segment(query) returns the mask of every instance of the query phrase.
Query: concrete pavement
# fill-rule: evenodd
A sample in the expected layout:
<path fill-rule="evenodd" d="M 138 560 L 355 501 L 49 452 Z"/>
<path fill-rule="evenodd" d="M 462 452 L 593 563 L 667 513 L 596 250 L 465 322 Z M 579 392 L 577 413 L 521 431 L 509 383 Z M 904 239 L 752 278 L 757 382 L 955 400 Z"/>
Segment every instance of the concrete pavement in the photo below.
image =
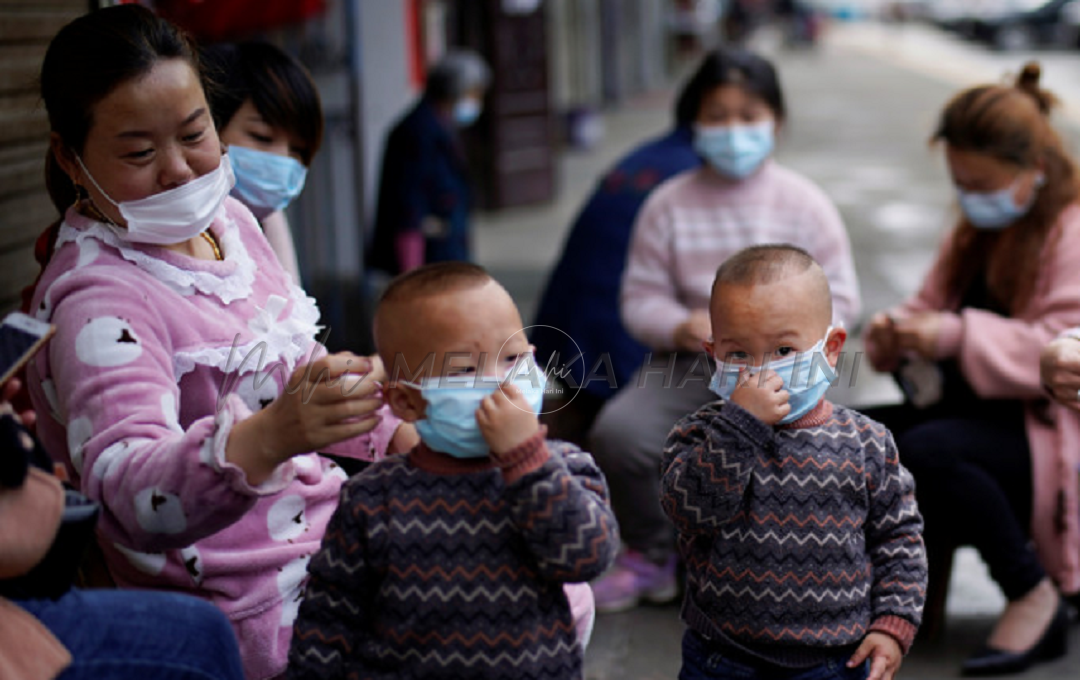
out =
<path fill-rule="evenodd" d="M 779 144 L 779 160 L 817 181 L 839 206 L 850 233 L 864 300 L 864 316 L 895 303 L 916 289 L 953 217 L 952 194 L 940 151 L 927 146 L 938 113 L 950 95 L 963 86 L 997 79 L 1003 68 L 1018 69 L 1024 55 L 1011 58 L 985 53 L 923 29 L 907 31 L 869 26 L 844 26 L 814 51 L 783 51 L 764 42 L 760 48 L 774 56 L 780 71 L 790 114 Z M 509 287 L 529 323 L 541 289 L 575 213 L 605 167 L 641 140 L 669 126 L 672 90 L 645 95 L 605 115 L 605 143 L 591 152 L 568 152 L 562 155 L 559 199 L 554 204 L 478 216 L 475 235 L 479 261 Z M 682 629 L 676 605 L 600 617 L 589 653 L 586 673 L 590 680 L 675 678 L 678 672 Z M 982 642 L 1004 600 L 974 553 L 961 551 L 954 569 L 945 631 L 938 641 L 917 644 L 899 677 L 932 679 L 956 677 L 960 661 Z M 857 406 L 897 400 L 900 396 L 889 379 L 860 364 L 859 372 L 832 389 L 833 400 Z M 1071 631 L 1071 655 L 1057 662 L 1038 666 L 1023 677 L 1035 679 L 1080 677 L 1080 628 Z M 1080 55 L 1054 55 L 1054 63 L 1064 64 Z M 857 338 L 847 348 L 853 354 L 861 351 Z M 1072 82 L 1064 75 L 1057 77 L 1060 84 Z M 1069 127 L 1066 133 L 1075 140 L 1076 129 Z"/>

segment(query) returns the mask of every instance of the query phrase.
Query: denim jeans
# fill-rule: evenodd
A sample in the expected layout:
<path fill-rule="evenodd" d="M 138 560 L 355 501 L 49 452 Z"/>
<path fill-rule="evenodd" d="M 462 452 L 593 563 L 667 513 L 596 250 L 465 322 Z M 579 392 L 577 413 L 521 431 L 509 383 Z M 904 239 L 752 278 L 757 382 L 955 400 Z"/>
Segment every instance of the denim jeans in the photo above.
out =
<path fill-rule="evenodd" d="M 682 667 L 678 676 L 680 680 L 865 680 L 869 673 L 869 661 L 856 668 L 848 668 L 846 664 L 851 656 L 847 655 L 834 658 L 818 666 L 802 669 L 792 669 L 780 667 L 767 668 L 746 665 L 730 659 L 709 648 L 706 641 L 693 631 L 687 630 L 684 636 L 682 646 Z"/>
<path fill-rule="evenodd" d="M 243 680 L 243 671 L 234 632 L 223 613 L 210 603 L 192 596 L 150 591 L 118 590 L 83 591 L 72 590 L 57 600 L 30 600 L 17 603 L 41 621 L 71 653 L 73 664 L 59 676 L 61 680 Z"/>

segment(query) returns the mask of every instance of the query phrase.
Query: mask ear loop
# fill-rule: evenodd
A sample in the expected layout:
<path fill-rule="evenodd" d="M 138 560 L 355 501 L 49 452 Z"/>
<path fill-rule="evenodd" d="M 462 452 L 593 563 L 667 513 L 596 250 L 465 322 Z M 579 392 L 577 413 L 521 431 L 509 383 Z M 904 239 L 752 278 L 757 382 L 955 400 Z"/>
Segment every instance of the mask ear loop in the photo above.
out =
<path fill-rule="evenodd" d="M 90 217 L 119 229 L 119 225 L 102 211 L 96 204 L 86 188 L 73 181 L 76 188 L 77 196 L 81 190 L 84 195 L 87 205 L 91 212 Z M 102 189 L 93 176 L 86 167 L 79 154 L 75 153 L 74 156 L 80 167 L 92 184 L 103 197 L 119 209 L 119 204 L 115 201 Z M 82 202 L 77 198 L 76 205 Z"/>

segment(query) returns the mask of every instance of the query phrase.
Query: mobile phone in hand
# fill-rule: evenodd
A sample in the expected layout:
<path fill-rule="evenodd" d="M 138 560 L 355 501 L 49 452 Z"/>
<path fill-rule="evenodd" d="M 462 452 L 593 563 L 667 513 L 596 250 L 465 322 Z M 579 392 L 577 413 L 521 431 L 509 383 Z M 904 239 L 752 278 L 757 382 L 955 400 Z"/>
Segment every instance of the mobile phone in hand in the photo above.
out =
<path fill-rule="evenodd" d="M 0 321 L 0 386 L 7 383 L 44 345 L 55 331 L 55 326 L 39 320 L 21 312 L 12 312 Z"/>

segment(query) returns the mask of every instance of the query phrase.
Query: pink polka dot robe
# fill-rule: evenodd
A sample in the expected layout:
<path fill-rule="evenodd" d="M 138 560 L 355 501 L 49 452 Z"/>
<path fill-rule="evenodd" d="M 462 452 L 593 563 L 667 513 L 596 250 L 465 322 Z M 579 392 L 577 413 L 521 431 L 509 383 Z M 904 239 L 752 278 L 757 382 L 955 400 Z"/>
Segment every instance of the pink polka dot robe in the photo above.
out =
<path fill-rule="evenodd" d="M 59 328 L 49 347 L 31 362 L 29 381 L 41 439 L 86 494 L 104 505 L 97 532 L 111 571 L 119 586 L 185 591 L 211 600 L 229 615 L 241 646 L 248 678 L 271 678 L 284 670 L 292 628 L 307 577 L 307 563 L 318 547 L 346 476 L 339 467 L 315 453 L 294 457 L 261 486 L 250 486 L 241 470 L 225 460 L 225 445 L 233 426 L 281 394 L 292 368 L 326 352 L 316 341 L 318 309 L 284 272 L 250 212 L 230 198 L 211 227 L 221 246 L 225 261 L 202 261 L 158 247 L 128 244 L 110 227 L 69 210 L 59 233 L 57 249 L 34 294 L 33 313 Z M 332 453 L 370 460 L 382 457 L 399 422 L 383 408 L 381 424 L 370 434 L 332 447 Z"/>

